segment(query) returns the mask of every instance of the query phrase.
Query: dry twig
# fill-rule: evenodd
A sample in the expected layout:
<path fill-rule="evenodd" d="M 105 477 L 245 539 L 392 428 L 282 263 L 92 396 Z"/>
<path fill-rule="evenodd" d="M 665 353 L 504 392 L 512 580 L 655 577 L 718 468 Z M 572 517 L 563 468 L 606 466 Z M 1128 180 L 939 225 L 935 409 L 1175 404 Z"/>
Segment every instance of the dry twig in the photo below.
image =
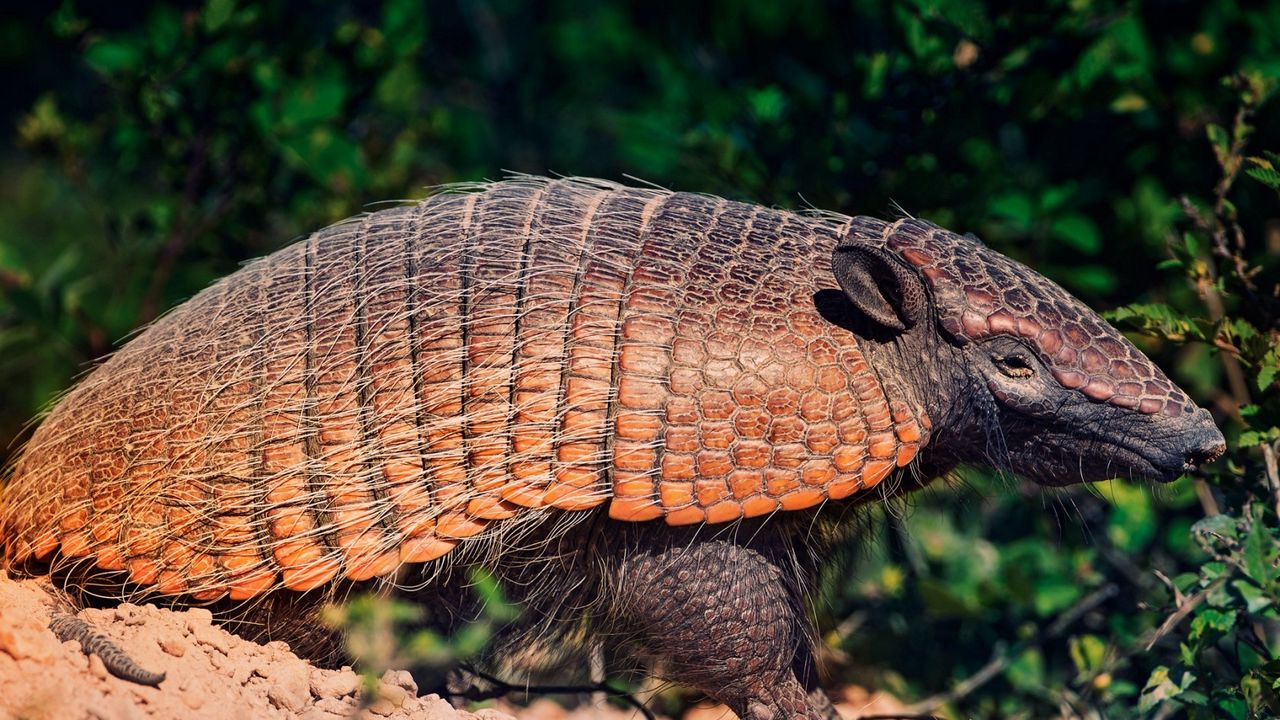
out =
<path fill-rule="evenodd" d="M 908 713 L 928 713 L 940 707 L 962 699 L 996 677 L 1007 668 L 1011 660 L 1028 648 L 1038 646 L 1059 636 L 1083 616 L 1119 593 L 1119 588 L 1113 584 L 1108 584 L 1081 599 L 1047 626 L 1043 628 L 1030 640 L 1016 643 L 1003 652 L 997 651 L 990 661 L 976 672 L 953 687 L 950 691 L 932 696 L 913 704 L 906 709 Z"/>

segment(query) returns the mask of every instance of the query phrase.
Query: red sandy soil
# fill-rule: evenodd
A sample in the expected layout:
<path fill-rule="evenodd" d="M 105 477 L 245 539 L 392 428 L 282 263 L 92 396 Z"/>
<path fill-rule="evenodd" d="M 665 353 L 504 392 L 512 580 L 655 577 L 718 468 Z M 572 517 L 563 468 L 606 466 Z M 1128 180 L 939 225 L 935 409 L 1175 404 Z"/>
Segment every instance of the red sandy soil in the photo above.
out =
<path fill-rule="evenodd" d="M 285 643 L 254 644 L 213 625 L 209 611 L 198 608 L 178 612 L 149 605 L 124 604 L 112 609 L 85 609 L 77 615 L 110 637 L 144 669 L 167 672 L 167 679 L 156 688 L 131 683 L 109 675 L 98 657 L 87 657 L 75 641 L 59 642 L 47 627 L 55 595 L 43 579 L 12 579 L 0 571 L 0 719 L 43 720 L 130 720 L 254 718 L 328 720 L 352 718 L 402 720 L 514 720 L 571 720 L 640 718 L 640 714 L 611 707 L 582 706 L 569 711 L 546 698 L 524 707 L 505 704 L 472 712 L 459 711 L 436 695 L 419 696 L 414 681 L 406 671 L 389 671 L 381 678 L 375 700 L 362 709 L 359 696 L 360 676 L 349 668 L 325 671 L 294 655 Z M 888 696 L 872 696 L 856 687 L 846 692 L 837 707 L 846 718 L 901 712 L 902 705 Z M 729 720 L 734 717 L 724 706 L 698 706 L 685 713 L 684 720 Z"/>

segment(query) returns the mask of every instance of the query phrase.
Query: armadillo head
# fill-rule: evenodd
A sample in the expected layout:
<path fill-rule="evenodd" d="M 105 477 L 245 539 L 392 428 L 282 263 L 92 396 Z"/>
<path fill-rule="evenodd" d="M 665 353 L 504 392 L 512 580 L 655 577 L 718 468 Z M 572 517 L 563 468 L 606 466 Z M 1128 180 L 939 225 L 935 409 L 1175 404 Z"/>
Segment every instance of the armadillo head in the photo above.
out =
<path fill-rule="evenodd" d="M 936 451 L 953 461 L 992 464 L 1047 484 L 1059 485 L 1120 476 L 1168 481 L 1223 454 L 1224 440 L 1208 412 L 1196 406 L 1158 367 L 1092 310 L 1041 274 L 989 249 L 972 236 L 961 236 L 914 218 L 891 223 L 858 218 L 833 255 L 833 272 L 854 307 L 894 343 L 909 347 L 922 367 L 945 365 L 950 372 L 905 373 L 908 377 L 929 378 L 915 392 L 937 414 Z"/>

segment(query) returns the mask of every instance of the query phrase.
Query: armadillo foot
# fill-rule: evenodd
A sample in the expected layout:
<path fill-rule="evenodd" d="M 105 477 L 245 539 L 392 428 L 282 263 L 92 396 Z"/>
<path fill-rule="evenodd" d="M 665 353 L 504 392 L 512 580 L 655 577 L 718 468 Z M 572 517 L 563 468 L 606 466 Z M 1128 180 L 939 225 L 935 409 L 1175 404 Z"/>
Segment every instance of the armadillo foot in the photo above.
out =
<path fill-rule="evenodd" d="M 637 641 L 645 654 L 658 658 L 670 676 L 695 686 L 730 707 L 740 717 L 755 720 L 832 720 L 839 716 L 817 683 L 808 632 L 789 571 L 787 555 L 760 534 L 758 547 L 738 543 L 735 538 L 677 537 L 668 530 L 668 546 L 624 560 L 615 608 L 626 612 L 626 623 L 640 632 Z"/>
<path fill-rule="evenodd" d="M 108 672 L 121 679 L 139 684 L 156 687 L 166 678 L 165 673 L 156 673 L 143 669 L 107 636 L 79 618 L 67 613 L 55 612 L 50 620 L 49 628 L 60 641 L 74 640 L 79 642 L 85 655 L 98 655 Z"/>

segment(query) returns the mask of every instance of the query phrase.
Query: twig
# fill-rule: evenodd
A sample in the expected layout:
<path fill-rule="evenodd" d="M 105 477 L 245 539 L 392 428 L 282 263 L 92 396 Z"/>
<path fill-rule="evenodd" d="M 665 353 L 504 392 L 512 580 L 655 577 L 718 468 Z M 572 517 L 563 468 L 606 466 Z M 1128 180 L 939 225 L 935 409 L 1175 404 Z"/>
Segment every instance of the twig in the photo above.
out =
<path fill-rule="evenodd" d="M 1145 651 L 1150 651 L 1154 644 L 1170 631 L 1193 610 L 1206 599 L 1209 595 L 1223 584 L 1229 576 L 1224 575 L 1215 580 L 1211 584 L 1185 600 L 1161 625 L 1154 633 L 1145 647 Z"/>
<path fill-rule="evenodd" d="M 1115 584 L 1107 584 L 1083 598 L 1041 630 L 1032 639 L 1014 644 L 1005 651 L 996 653 L 989 662 L 972 675 L 956 685 L 948 692 L 935 695 L 908 706 L 907 713 L 927 713 L 939 707 L 962 699 L 997 676 L 1007 668 L 1012 659 L 1030 647 L 1037 647 L 1061 634 L 1086 614 L 1117 594 L 1119 590 Z"/>
<path fill-rule="evenodd" d="M 842 648 L 844 642 L 861 628 L 866 622 L 868 615 L 866 611 L 860 610 L 852 613 L 837 624 L 834 628 L 824 635 L 821 650 L 828 655 L 832 662 L 842 665 L 848 665 L 852 659 Z"/>
<path fill-rule="evenodd" d="M 1241 406 L 1249 403 L 1249 392 L 1243 371 L 1236 356 L 1240 353 L 1239 348 L 1216 337 L 1212 344 L 1228 353 L 1221 357 L 1234 400 Z M 1225 306 L 1210 277 L 1200 277 L 1196 283 L 1196 289 L 1204 301 L 1212 322 L 1220 323 L 1226 315 Z M 1214 238 L 1224 233 L 1221 217 L 1216 217 L 1213 226 L 1199 213 L 1186 196 L 1181 196 L 1180 201 L 1184 214 L 1197 228 Z M 1234 257 L 1223 243 L 1220 248 L 1215 244 L 1216 249 L 1226 249 L 1228 258 Z M 1244 262 L 1243 258 L 1236 253 L 1235 257 L 1237 266 Z M 1243 270 L 1237 267 L 1237 274 L 1247 271 L 1247 267 Z"/>
<path fill-rule="evenodd" d="M 1240 161 L 1234 172 L 1228 171 L 1215 189 L 1214 221 L 1212 225 L 1201 215 L 1186 196 L 1180 197 L 1180 203 L 1185 214 L 1195 226 L 1214 239 L 1216 254 L 1226 253 L 1225 257 L 1232 258 L 1242 282 L 1251 287 L 1246 274 L 1248 269 L 1241 252 L 1232 253 L 1226 245 L 1221 212 L 1225 202 L 1225 195 L 1238 172 Z M 1230 413 L 1239 418 L 1239 409 L 1250 403 L 1250 395 L 1245 375 L 1238 356 L 1240 351 L 1233 346 L 1231 350 L 1219 354 L 1233 402 Z M 1199 277 L 1195 285 L 1214 324 L 1221 322 L 1226 315 L 1225 306 L 1210 277 Z M 1222 513 L 1207 481 L 1200 477 L 1194 477 L 1193 482 L 1197 497 L 1206 516 L 1211 517 Z M 1238 139 L 1233 145 L 1232 153 L 1243 152 L 1243 139 Z M 1237 123 L 1242 122 L 1246 116 L 1237 113 Z M 1212 344 L 1225 350 L 1216 337 Z M 1240 237 L 1237 241 L 1242 246 L 1244 238 Z"/>
<path fill-rule="evenodd" d="M 1262 448 L 1265 470 L 1269 486 L 1272 492 L 1274 505 L 1277 517 L 1280 517 L 1280 470 L 1278 470 L 1276 448 L 1277 443 L 1263 443 Z"/>
<path fill-rule="evenodd" d="M 492 685 L 493 689 L 481 690 L 474 685 L 460 693 L 450 693 L 451 697 L 474 701 L 480 701 L 499 698 L 515 693 L 530 695 L 600 693 L 620 699 L 633 707 L 648 720 L 657 720 L 652 712 L 629 692 L 615 688 L 604 682 L 579 685 L 515 685 L 470 666 L 466 672 Z"/>
<path fill-rule="evenodd" d="M 1193 477 L 1193 486 L 1198 500 L 1206 517 L 1212 517 L 1221 514 L 1221 510 L 1213 493 L 1211 488 L 1205 479 L 1200 477 Z"/>
<path fill-rule="evenodd" d="M 1253 297 L 1255 288 L 1250 278 L 1252 274 L 1243 255 L 1244 243 L 1243 233 L 1235 219 L 1234 212 L 1228 213 L 1226 197 L 1244 165 L 1243 151 L 1247 141 L 1247 133 L 1242 132 L 1253 112 L 1253 107 L 1243 102 L 1237 110 L 1231 127 L 1232 143 L 1228 152 L 1223 175 L 1215 187 L 1214 193 L 1215 201 L 1213 210 L 1215 225 L 1212 235 L 1216 254 L 1225 259 L 1231 260 L 1247 294 Z M 1227 242 L 1228 227 L 1231 231 L 1237 248 L 1233 251 Z"/>

